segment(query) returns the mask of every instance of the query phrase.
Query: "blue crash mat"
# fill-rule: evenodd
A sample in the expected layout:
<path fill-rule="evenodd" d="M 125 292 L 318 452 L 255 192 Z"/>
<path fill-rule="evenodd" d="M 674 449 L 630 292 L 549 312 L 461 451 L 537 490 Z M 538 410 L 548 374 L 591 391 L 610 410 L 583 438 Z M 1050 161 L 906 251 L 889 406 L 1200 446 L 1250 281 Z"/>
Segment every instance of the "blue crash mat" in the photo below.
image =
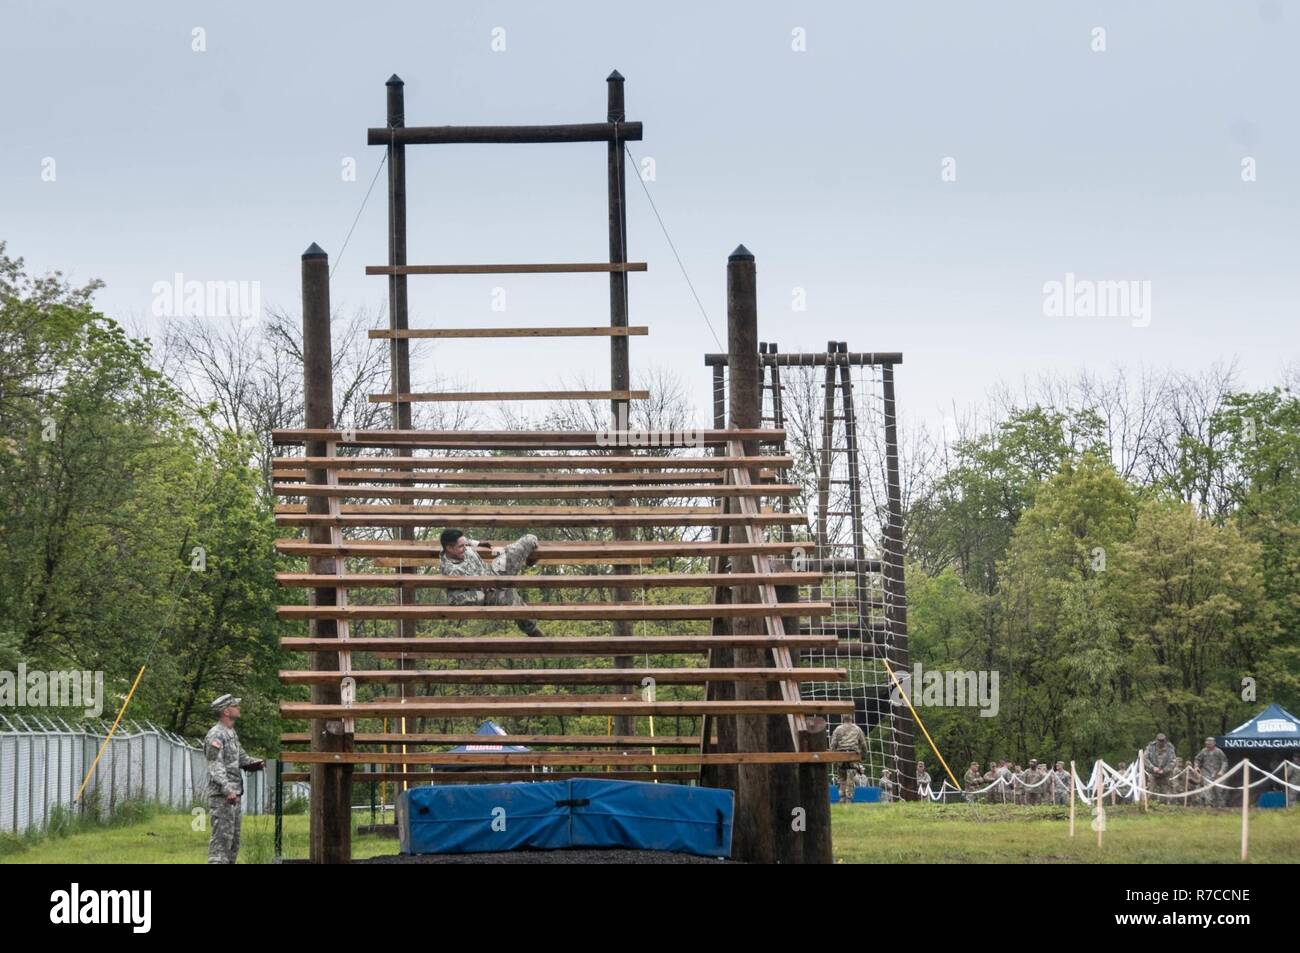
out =
<path fill-rule="evenodd" d="M 671 851 L 718 857 L 730 857 L 734 808 L 731 790 L 642 782 L 575 779 L 566 781 L 424 786 L 410 789 L 400 795 L 398 821 L 403 854 L 493 852 L 526 848 L 539 849 L 610 847 Z"/>

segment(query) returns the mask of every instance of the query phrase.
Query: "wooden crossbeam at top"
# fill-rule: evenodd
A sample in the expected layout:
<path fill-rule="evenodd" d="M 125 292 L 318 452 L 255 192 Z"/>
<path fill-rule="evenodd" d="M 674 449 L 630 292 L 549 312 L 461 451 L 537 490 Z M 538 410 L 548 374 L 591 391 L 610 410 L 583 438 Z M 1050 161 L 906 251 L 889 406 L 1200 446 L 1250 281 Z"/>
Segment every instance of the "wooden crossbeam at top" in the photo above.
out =
<path fill-rule="evenodd" d="M 648 267 L 647 262 L 596 262 L 592 263 L 534 263 L 486 264 L 412 265 L 368 265 L 365 269 L 365 275 L 389 275 L 520 274 L 581 273 L 645 272 Z"/>
<path fill-rule="evenodd" d="M 396 330 L 372 329 L 367 332 L 370 339 L 439 339 L 462 338 L 598 337 L 643 336 L 648 335 L 648 325 L 615 327 L 601 326 L 507 327 L 404 329 Z"/>
<path fill-rule="evenodd" d="M 373 145 L 557 143 L 641 141 L 643 133 L 642 122 L 607 122 L 564 124 L 441 126 L 373 127 L 367 129 L 367 145 Z"/>
<path fill-rule="evenodd" d="M 367 397 L 370 403 L 378 403 L 489 401 L 493 402 L 508 401 L 563 400 L 645 400 L 649 398 L 649 390 L 545 390 L 541 391 L 486 391 L 464 392 L 424 392 L 397 394 L 372 394 Z"/>

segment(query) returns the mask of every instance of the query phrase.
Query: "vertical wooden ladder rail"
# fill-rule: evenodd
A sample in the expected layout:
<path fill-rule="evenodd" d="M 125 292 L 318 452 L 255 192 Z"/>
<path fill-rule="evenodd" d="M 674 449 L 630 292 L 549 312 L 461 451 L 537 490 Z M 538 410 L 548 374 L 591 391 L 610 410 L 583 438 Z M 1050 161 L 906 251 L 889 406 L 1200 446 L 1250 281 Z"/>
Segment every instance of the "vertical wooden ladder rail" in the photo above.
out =
<path fill-rule="evenodd" d="M 338 666 L 340 673 L 340 700 L 343 705 L 352 705 L 355 701 L 355 683 L 351 678 L 352 667 L 351 650 L 339 650 L 338 657 Z M 341 513 L 341 497 L 331 494 L 328 499 L 329 515 L 334 521 L 330 527 L 331 544 L 336 547 L 343 547 L 343 530 L 337 521 Z M 350 622 L 345 616 L 336 619 L 336 633 L 338 640 L 346 642 L 350 637 Z M 348 606 L 348 588 L 341 580 L 335 591 L 336 606 L 344 607 Z M 333 561 L 335 576 L 343 577 L 346 570 L 346 556 L 336 555 Z M 326 470 L 328 486 L 335 487 L 339 486 L 337 469 L 330 465 Z M 343 722 L 344 733 L 355 734 L 355 720 L 347 717 Z M 326 441 L 326 455 L 331 458 L 337 456 L 337 442 Z"/>
<path fill-rule="evenodd" d="M 792 713 L 787 716 L 795 751 L 800 750 L 801 733 L 807 729 L 807 717 L 801 713 Z M 753 480 L 749 468 L 743 467 L 728 467 L 726 482 L 739 486 L 753 486 Z M 798 683 L 784 678 L 779 682 L 783 702 L 798 702 L 802 700 Z M 775 667 L 790 669 L 795 666 L 789 647 L 775 645 L 772 650 Z M 784 617 L 774 613 L 764 617 L 768 634 L 775 637 L 785 636 Z M 774 585 L 768 583 L 757 586 L 760 601 L 777 609 L 782 605 L 778 600 Z M 754 572 L 765 574 L 772 572 L 769 556 L 756 552 L 749 557 Z M 742 496 L 737 498 L 742 515 L 758 516 L 759 507 L 757 499 L 751 496 Z M 758 529 L 750 521 L 743 524 L 745 541 L 754 545 L 762 542 Z M 727 447 L 729 456 L 741 457 L 745 455 L 742 441 L 728 440 Z"/>

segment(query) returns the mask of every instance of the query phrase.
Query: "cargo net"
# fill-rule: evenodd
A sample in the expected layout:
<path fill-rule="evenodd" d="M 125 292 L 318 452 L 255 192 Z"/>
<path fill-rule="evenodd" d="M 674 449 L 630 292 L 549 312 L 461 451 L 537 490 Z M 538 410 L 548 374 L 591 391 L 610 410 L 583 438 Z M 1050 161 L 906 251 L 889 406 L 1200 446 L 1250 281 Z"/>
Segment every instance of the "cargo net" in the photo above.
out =
<path fill-rule="evenodd" d="M 763 368 L 763 424 L 787 429 L 786 452 L 794 458 L 792 469 L 777 476 L 779 482 L 795 483 L 802 489 L 798 497 L 771 501 L 778 508 L 807 514 L 805 526 L 768 529 L 769 537 L 790 539 L 807 544 L 794 552 L 792 568 L 822 572 L 822 583 L 805 592 L 811 601 L 830 601 L 835 609 L 830 615 L 804 619 L 801 634 L 835 636 L 835 646 L 803 651 L 801 665 L 845 669 L 846 681 L 803 683 L 802 694 L 809 700 L 853 700 L 853 721 L 865 731 L 868 749 L 857 782 L 898 790 L 900 761 L 912 747 L 913 729 L 909 712 L 899 697 L 890 669 L 902 680 L 907 676 L 905 601 L 899 546 L 886 546 L 890 515 L 886 428 L 897 430 L 885 394 L 885 377 L 893 369 L 871 364 L 834 366 L 802 365 L 773 366 L 769 357 Z M 840 716 L 831 716 L 829 731 L 838 726 Z M 895 585 L 887 584 L 888 570 L 894 570 Z"/>

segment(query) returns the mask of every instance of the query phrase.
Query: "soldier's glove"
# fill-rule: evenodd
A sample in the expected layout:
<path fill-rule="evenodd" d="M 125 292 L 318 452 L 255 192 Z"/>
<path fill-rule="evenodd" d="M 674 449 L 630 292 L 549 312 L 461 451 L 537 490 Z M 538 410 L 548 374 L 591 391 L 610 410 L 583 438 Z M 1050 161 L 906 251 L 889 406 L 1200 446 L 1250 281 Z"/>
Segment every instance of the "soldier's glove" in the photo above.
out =
<path fill-rule="evenodd" d="M 263 770 L 265 763 L 263 760 L 259 759 L 245 766 L 244 770 L 252 772 Z"/>

